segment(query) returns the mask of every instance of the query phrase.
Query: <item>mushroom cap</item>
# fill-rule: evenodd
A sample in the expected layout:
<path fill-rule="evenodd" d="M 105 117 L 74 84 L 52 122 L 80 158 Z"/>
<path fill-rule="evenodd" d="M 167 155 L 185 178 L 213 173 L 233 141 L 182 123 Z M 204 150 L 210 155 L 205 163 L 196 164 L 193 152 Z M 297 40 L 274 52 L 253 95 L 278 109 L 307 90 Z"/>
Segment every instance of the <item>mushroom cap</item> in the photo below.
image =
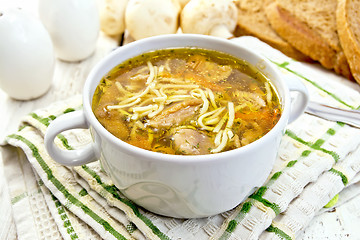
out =
<path fill-rule="evenodd" d="M 227 38 L 232 36 L 232 33 L 235 29 L 237 22 L 237 16 L 238 12 L 235 3 L 231 0 L 190 0 L 185 6 L 181 12 L 180 25 L 184 33 L 193 33 L 218 36 Z"/>
<path fill-rule="evenodd" d="M 129 0 L 105 0 L 100 11 L 100 26 L 102 31 L 106 34 L 112 36 L 118 35 L 122 34 L 125 30 L 126 26 L 125 25 L 125 12 L 128 1 Z"/>
<path fill-rule="evenodd" d="M 127 6 L 125 16 L 125 21 L 127 30 L 132 37 L 136 40 L 148 37 L 153 36 L 164 34 L 173 34 L 178 30 L 179 24 L 178 20 L 180 12 L 180 8 L 179 3 L 175 0 L 130 0 Z"/>

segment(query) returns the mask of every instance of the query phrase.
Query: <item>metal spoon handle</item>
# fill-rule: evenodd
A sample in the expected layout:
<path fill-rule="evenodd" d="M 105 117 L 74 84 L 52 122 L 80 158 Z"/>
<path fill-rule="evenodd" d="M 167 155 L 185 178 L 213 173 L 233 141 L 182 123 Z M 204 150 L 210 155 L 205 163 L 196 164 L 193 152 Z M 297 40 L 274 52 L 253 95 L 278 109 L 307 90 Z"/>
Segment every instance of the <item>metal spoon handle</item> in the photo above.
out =
<path fill-rule="evenodd" d="M 313 115 L 329 120 L 343 122 L 354 127 L 360 128 L 360 111 L 358 110 L 350 110 L 333 107 L 327 105 L 314 102 L 310 101 L 305 111 L 306 112 Z"/>

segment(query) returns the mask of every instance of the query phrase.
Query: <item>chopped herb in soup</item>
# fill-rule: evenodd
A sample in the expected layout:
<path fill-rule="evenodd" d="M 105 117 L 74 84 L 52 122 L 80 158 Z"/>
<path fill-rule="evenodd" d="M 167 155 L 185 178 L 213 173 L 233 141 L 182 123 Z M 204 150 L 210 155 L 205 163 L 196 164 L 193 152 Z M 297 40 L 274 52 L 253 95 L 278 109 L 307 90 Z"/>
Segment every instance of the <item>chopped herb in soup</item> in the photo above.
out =
<path fill-rule="evenodd" d="M 135 146 L 152 151 L 170 154 L 195 155 L 217 153 L 234 149 L 244 146 L 258 139 L 270 131 L 280 118 L 281 108 L 277 94 L 271 84 L 263 74 L 243 60 L 216 51 L 192 48 L 180 48 L 178 49 L 167 49 L 146 53 L 131 59 L 117 66 L 102 79 L 95 92 L 92 105 L 94 113 L 101 124 L 111 133 L 122 140 Z"/>

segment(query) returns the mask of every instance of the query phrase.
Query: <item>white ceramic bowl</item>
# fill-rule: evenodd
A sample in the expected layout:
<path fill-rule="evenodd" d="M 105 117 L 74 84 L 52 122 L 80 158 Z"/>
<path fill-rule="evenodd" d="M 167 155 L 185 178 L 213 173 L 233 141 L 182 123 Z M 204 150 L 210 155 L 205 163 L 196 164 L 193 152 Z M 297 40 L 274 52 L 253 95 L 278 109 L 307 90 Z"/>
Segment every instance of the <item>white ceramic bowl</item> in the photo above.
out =
<path fill-rule="evenodd" d="M 140 40 L 117 49 L 96 65 L 89 75 L 84 87 L 83 96 L 83 110 L 66 114 L 58 118 L 50 124 L 45 137 L 45 145 L 50 155 L 61 164 L 70 165 L 79 165 L 100 159 L 102 166 L 122 193 L 137 204 L 153 212 L 163 215 L 182 218 L 193 218 L 214 215 L 231 209 L 240 203 L 258 187 L 264 183 L 272 168 L 284 130 L 289 120 L 293 120 L 303 113 L 308 100 L 308 95 L 305 86 L 296 80 L 284 81 L 277 72 L 276 68 L 267 61 L 251 51 L 227 40 L 201 35 L 181 34 L 183 35 L 164 35 Z M 262 65 L 261 71 L 270 78 L 278 93 L 283 111 L 278 123 L 265 136 L 246 146 L 233 150 L 216 154 L 193 156 L 171 155 L 154 152 L 138 148 L 122 141 L 111 134 L 99 123 L 92 111 L 91 104 L 94 92 L 102 77 L 114 67 L 125 60 L 152 50 L 177 47 L 198 47 L 211 49 L 231 54 L 239 58 L 244 59 L 255 66 Z M 75 128 L 90 128 L 93 135 L 94 142 L 83 149 L 70 151 L 61 150 L 55 146 L 54 139 L 60 132 Z M 290 90 L 299 92 L 299 97 L 291 104 Z"/>

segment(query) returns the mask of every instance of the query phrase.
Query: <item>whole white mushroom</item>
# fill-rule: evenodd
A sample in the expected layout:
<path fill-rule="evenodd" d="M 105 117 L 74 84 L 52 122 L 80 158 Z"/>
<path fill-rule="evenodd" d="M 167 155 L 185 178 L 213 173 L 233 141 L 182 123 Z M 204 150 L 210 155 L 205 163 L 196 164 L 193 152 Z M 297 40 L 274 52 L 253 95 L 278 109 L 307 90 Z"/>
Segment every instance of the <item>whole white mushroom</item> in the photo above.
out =
<path fill-rule="evenodd" d="M 238 12 L 237 8 L 235 4 L 232 0 L 190 0 L 183 9 L 181 13 L 181 17 L 180 24 L 181 28 L 184 33 L 192 33 L 217 36 L 225 38 L 229 38 L 233 36 L 233 32 L 237 24 L 237 16 Z"/>
<path fill-rule="evenodd" d="M 130 35 L 132 37 L 136 40 L 152 36 L 160 35 L 165 34 L 171 34 L 176 33 L 179 27 L 179 22 L 178 20 L 180 12 L 180 8 L 179 3 L 175 0 L 129 0 L 126 10 L 125 17 L 126 28 Z"/>
<path fill-rule="evenodd" d="M 126 27 L 125 22 L 125 12 L 128 1 L 129 0 L 105 0 L 104 3 L 101 8 L 100 13 L 100 26 L 102 31 L 106 34 L 112 36 L 120 35 L 121 34 L 125 31 Z"/>

